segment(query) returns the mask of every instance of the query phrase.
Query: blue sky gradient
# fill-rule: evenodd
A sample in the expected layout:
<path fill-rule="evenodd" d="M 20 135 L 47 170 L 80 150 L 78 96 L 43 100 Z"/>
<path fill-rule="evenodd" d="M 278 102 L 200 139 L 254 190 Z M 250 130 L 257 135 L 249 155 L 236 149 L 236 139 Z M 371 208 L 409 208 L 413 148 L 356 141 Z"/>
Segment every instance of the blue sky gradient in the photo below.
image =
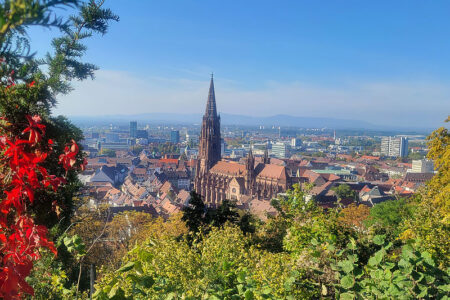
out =
<path fill-rule="evenodd" d="M 396 126 L 408 126 L 409 122 L 426 127 L 438 127 L 450 112 L 450 1 L 237 1 L 175 0 L 171 1 L 107 0 L 105 4 L 121 17 L 121 22 L 112 25 L 109 34 L 89 40 L 86 60 L 101 66 L 96 81 L 77 84 L 78 90 L 61 99 L 57 112 L 68 115 L 155 112 L 193 113 L 204 110 L 210 73 L 215 72 L 218 110 L 229 113 L 264 116 L 282 113 L 298 116 L 356 119 Z M 35 49 L 41 54 L 45 51 L 53 32 L 34 28 L 30 34 Z M 92 109 L 87 111 L 79 104 L 89 104 Z"/>

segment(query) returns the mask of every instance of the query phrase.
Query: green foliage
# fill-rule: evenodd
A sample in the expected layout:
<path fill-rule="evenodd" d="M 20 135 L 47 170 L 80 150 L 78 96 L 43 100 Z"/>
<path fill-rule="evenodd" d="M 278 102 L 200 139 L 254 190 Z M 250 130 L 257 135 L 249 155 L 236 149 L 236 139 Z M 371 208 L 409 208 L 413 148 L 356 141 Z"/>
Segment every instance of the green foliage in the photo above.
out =
<path fill-rule="evenodd" d="M 436 265 L 430 254 L 426 251 L 422 252 L 416 250 L 409 244 L 402 246 L 400 256 L 396 259 L 396 254 L 388 255 L 391 251 L 392 243 L 385 242 L 385 236 L 378 235 L 373 238 L 373 243 L 381 248 L 370 258 L 367 264 L 363 265 L 359 262 L 358 257 L 355 253 L 355 247 L 351 244 L 337 255 L 342 258 L 337 263 L 333 264 L 333 268 L 337 271 L 337 296 L 341 299 L 420 299 L 425 298 L 442 299 L 448 296 L 449 292 L 450 274 L 443 271 L 436 267 Z"/>
<path fill-rule="evenodd" d="M 143 149 L 143 146 L 139 145 L 136 145 L 131 148 L 131 152 L 135 155 L 139 155 Z"/>
<path fill-rule="evenodd" d="M 402 233 L 404 229 L 402 228 L 404 221 L 412 216 L 413 207 L 406 198 L 398 198 L 400 199 L 386 201 L 376 205 L 370 211 L 369 217 L 365 223 L 367 227 L 373 226 L 375 230 L 386 233 L 390 238 L 390 239 L 394 239 L 398 237 L 400 233 Z"/>
<path fill-rule="evenodd" d="M 335 187 L 332 188 L 333 191 L 335 191 L 339 200 L 346 199 L 350 199 L 354 200 L 356 199 L 356 195 L 355 191 L 352 190 L 349 185 L 345 184 L 340 184 L 339 186 Z"/>
<path fill-rule="evenodd" d="M 102 149 L 100 154 L 103 155 L 104 155 L 108 157 L 116 157 L 116 152 L 115 150 L 104 148 L 106 149 Z"/>
<path fill-rule="evenodd" d="M 202 200 L 200 195 L 192 191 L 190 195 L 191 196 L 189 202 L 187 206 L 183 208 L 183 215 L 182 220 L 184 221 L 191 232 L 198 232 L 203 225 L 207 223 L 206 218 L 206 206 Z"/>
<path fill-rule="evenodd" d="M 78 235 L 75 235 L 70 237 L 68 236 L 64 237 L 63 242 L 66 248 L 69 253 L 75 254 L 76 258 L 79 260 L 84 256 L 86 255 L 86 247 L 82 240 Z"/>
<path fill-rule="evenodd" d="M 209 234 L 190 246 L 186 241 L 169 238 L 150 240 L 130 251 L 121 268 L 115 273 L 106 274 L 98 285 L 98 289 L 95 296 L 96 299 L 248 299 L 277 299 L 284 298 L 291 299 L 310 298 L 317 293 L 317 288 L 311 284 L 300 281 L 305 272 L 296 266 L 291 258 L 285 254 L 275 254 L 257 249 L 249 245 L 250 239 L 244 235 L 237 227 L 226 226 L 221 229 L 213 228 Z"/>
<path fill-rule="evenodd" d="M 153 153 L 158 154 L 161 156 L 163 156 L 167 154 L 180 153 L 180 151 L 179 146 L 168 142 L 164 143 L 161 143 L 149 145 L 149 152 Z"/>
<path fill-rule="evenodd" d="M 21 133 L 20 127 L 27 122 L 25 115 L 39 115 L 47 129 L 45 137 L 53 141 L 53 145 L 49 155 L 44 166 L 48 172 L 57 176 L 64 174 L 68 182 L 57 193 L 52 191 L 36 191 L 33 205 L 27 208 L 37 224 L 42 224 L 50 228 L 55 239 L 61 236 L 69 226 L 78 200 L 74 198 L 80 186 L 76 171 L 66 172 L 59 162 L 59 156 L 67 144 L 73 140 L 77 143 L 83 138 L 80 130 L 63 117 L 53 117 L 51 110 L 55 107 L 57 95 L 68 93 L 72 88 L 71 84 L 72 80 L 82 80 L 93 77 L 96 66 L 82 60 L 87 49 L 85 43 L 87 39 L 95 34 L 106 34 L 109 22 L 119 20 L 111 11 L 103 6 L 104 1 L 52 0 L 25 0 L 15 1 L 7 0 L 0 3 L 0 86 L 0 114 L 13 124 L 12 130 L 18 137 Z M 48 263 L 48 270 L 40 269 L 41 265 L 37 264 L 37 269 L 30 281 L 40 295 L 51 295 L 47 297 L 35 296 L 39 299 L 75 298 L 63 293 L 62 289 L 56 288 L 66 296 L 58 296 L 55 287 L 70 285 L 76 280 L 72 274 L 70 266 L 74 259 L 64 246 L 60 246 L 57 260 L 63 264 L 53 267 L 57 262 Z M 43 58 L 37 57 L 32 51 L 28 29 L 32 26 L 37 26 L 51 28 L 59 31 L 60 36 L 52 40 L 51 49 Z M 47 274 L 52 271 L 59 278 L 45 281 L 46 276 L 39 277 L 42 273 Z M 68 9 L 74 15 L 65 17 L 58 16 L 62 9 Z M 84 155 L 80 152 L 76 158 L 81 161 Z M 75 240 L 73 240 L 73 247 L 80 249 Z M 67 283 L 64 279 L 67 273 Z M 82 252 L 74 251 L 78 255 Z"/>
<path fill-rule="evenodd" d="M 76 294 L 76 287 L 70 284 L 66 273 L 63 269 L 63 265 L 54 259 L 54 255 L 48 252 L 43 252 L 40 260 L 35 263 L 31 276 L 27 280 L 29 284 L 33 286 L 35 293 L 32 299 L 53 299 L 57 300 L 70 299 L 77 299 Z M 83 298 L 83 295 L 79 296 Z"/>
<path fill-rule="evenodd" d="M 239 214 L 236 210 L 236 204 L 229 200 L 225 199 L 216 209 L 208 209 L 207 219 L 211 225 L 216 226 L 223 226 L 226 222 L 237 223 L 239 218 Z"/>
<path fill-rule="evenodd" d="M 415 208 L 412 216 L 406 220 L 405 225 L 406 229 L 401 236 L 402 240 L 414 239 L 420 248 L 429 252 L 438 259 L 438 263 L 444 268 L 449 267 L 450 261 L 450 203 L 449 199 L 450 191 L 450 133 L 447 128 L 441 127 L 433 132 L 427 139 L 429 151 L 427 158 L 433 160 L 435 168 L 437 172 L 422 190 L 414 200 L 414 204 Z M 446 121 L 450 121 L 450 116 Z"/>
<path fill-rule="evenodd" d="M 191 197 L 189 203 L 189 205 L 183 208 L 183 213 L 182 220 L 185 221 L 190 232 L 195 233 L 199 232 L 201 230 L 208 231 L 210 226 L 221 227 L 228 222 L 238 224 L 244 232 L 250 232 L 254 231 L 254 225 L 255 221 L 250 214 L 244 213 L 241 217 L 236 207 L 235 201 L 225 200 L 216 208 L 207 207 L 202 200 L 200 195 L 194 192 L 191 192 Z"/>
<path fill-rule="evenodd" d="M 417 160 L 425 158 L 425 154 L 420 153 L 418 152 L 414 152 L 410 151 L 408 154 L 408 158 L 412 160 Z"/>
<path fill-rule="evenodd" d="M 407 299 L 430 298 L 444 299 L 448 295 L 449 275 L 429 252 L 416 248 L 418 244 L 411 241 L 404 245 L 397 238 L 402 229 L 402 225 L 415 209 L 416 202 L 400 199 L 375 206 L 367 222 L 368 208 L 362 206 L 364 214 L 354 214 L 347 210 L 339 208 L 323 211 L 305 191 L 312 187 L 295 186 L 287 195 L 271 201 L 278 212 L 276 216 L 268 218 L 266 222 L 249 222 L 256 230 L 244 233 L 243 229 L 231 224 L 230 220 L 238 224 L 232 202 L 227 202 L 213 214 L 209 212 L 199 196 L 194 194 L 193 200 L 184 217 L 191 231 L 188 235 L 167 237 L 163 234 L 137 245 L 125 258 L 122 266 L 117 273 L 106 273 L 98 285 L 97 299 L 299 299 L 337 298 L 344 299 Z"/>

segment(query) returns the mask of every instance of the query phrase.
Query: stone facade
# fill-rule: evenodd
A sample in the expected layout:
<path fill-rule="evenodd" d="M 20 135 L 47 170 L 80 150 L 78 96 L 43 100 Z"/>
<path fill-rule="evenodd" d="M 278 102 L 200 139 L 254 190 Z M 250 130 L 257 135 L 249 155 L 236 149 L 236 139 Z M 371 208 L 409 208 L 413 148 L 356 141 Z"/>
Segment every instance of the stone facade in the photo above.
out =
<path fill-rule="evenodd" d="M 236 162 L 221 160 L 220 143 L 220 117 L 217 113 L 213 78 L 211 78 L 210 86 L 205 115 L 203 117 L 199 147 L 199 155 L 194 183 L 194 188 L 196 192 L 200 194 L 208 205 L 213 206 L 219 205 L 223 200 L 228 199 L 235 200 L 241 203 L 247 202 L 252 199 L 261 199 L 270 200 L 279 193 L 284 192 L 291 186 L 291 181 L 285 166 L 270 164 L 270 159 L 266 150 L 262 163 L 256 163 L 251 149 L 244 165 Z"/>

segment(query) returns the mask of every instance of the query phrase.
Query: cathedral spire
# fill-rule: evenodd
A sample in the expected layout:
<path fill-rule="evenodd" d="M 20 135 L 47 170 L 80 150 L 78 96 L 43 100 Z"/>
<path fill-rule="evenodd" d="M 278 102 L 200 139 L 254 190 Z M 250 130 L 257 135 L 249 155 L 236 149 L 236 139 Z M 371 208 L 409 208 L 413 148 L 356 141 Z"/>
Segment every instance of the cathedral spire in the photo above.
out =
<path fill-rule="evenodd" d="M 268 153 L 268 146 L 266 143 L 266 147 L 264 152 L 263 163 L 266 164 L 270 164 L 270 159 Z"/>
<path fill-rule="evenodd" d="M 201 168 L 200 168 L 202 172 L 206 172 L 213 166 L 221 159 L 221 149 L 220 126 L 220 117 L 217 115 L 216 106 L 213 77 L 211 75 L 211 80 L 205 114 L 203 118 L 200 136 L 199 147 L 199 159 L 202 164 Z"/>
<path fill-rule="evenodd" d="M 215 118 L 217 117 L 217 113 L 216 104 L 214 87 L 213 74 L 211 74 L 211 78 L 209 91 L 206 109 L 205 113 L 205 117 L 214 118 Z"/>
<path fill-rule="evenodd" d="M 253 158 L 253 152 L 252 151 L 253 145 L 251 142 L 249 149 L 248 157 L 251 158 Z"/>

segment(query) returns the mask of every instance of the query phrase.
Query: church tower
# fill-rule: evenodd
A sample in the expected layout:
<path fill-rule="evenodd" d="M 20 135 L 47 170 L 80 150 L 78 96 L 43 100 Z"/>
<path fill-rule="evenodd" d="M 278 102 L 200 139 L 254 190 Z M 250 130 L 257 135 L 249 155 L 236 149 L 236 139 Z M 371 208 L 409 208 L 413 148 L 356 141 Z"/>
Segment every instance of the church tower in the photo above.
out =
<path fill-rule="evenodd" d="M 220 118 L 217 114 L 213 76 L 211 76 L 210 86 L 209 91 L 205 114 L 204 113 L 202 124 L 199 147 L 199 158 L 204 165 L 200 167 L 202 171 L 206 172 L 221 159 L 220 136 Z"/>
<path fill-rule="evenodd" d="M 202 194 L 202 188 L 204 188 L 204 184 L 202 182 L 205 178 L 208 172 L 217 162 L 221 160 L 221 148 L 220 125 L 220 118 L 217 114 L 214 85 L 213 76 L 211 76 L 210 86 L 205 113 L 203 117 L 199 145 L 199 151 L 197 168 L 196 173 L 195 188 L 197 192 Z"/>
<path fill-rule="evenodd" d="M 268 153 L 268 146 L 267 144 L 264 152 L 263 163 L 266 164 L 270 164 L 270 159 Z"/>
<path fill-rule="evenodd" d="M 252 195 L 254 191 L 255 175 L 255 171 L 254 167 L 255 163 L 255 159 L 253 155 L 252 148 L 252 144 L 250 147 L 246 162 L 246 170 L 247 172 L 245 178 L 245 182 L 246 194 L 251 196 Z"/>

